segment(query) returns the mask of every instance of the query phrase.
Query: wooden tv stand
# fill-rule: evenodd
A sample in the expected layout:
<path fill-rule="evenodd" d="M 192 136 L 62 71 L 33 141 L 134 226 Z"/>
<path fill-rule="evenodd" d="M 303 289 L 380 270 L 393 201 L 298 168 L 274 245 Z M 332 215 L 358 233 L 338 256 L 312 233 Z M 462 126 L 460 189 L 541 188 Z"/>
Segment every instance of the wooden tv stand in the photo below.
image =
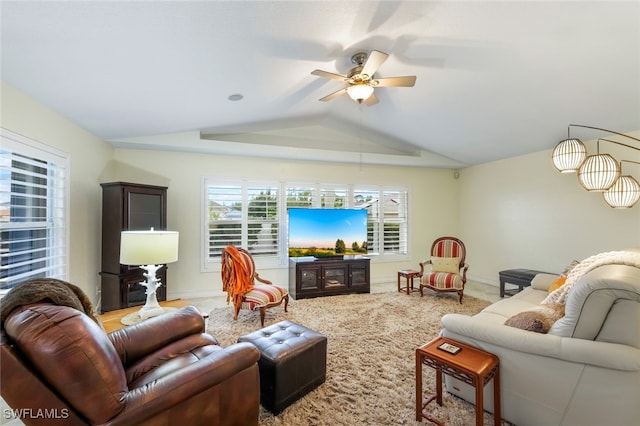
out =
<path fill-rule="evenodd" d="M 300 299 L 342 294 L 359 293 L 370 293 L 370 259 L 363 256 L 345 256 L 341 259 L 331 258 L 327 259 L 308 257 L 289 258 L 289 293 L 295 300 Z"/>

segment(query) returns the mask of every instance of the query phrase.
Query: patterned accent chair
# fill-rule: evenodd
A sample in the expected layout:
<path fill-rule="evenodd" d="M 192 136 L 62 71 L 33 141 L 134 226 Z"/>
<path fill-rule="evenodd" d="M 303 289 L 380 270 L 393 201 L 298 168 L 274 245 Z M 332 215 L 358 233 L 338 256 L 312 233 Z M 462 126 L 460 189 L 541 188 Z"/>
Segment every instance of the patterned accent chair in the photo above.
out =
<path fill-rule="evenodd" d="M 464 288 L 466 281 L 466 273 L 469 265 L 465 263 L 466 253 L 466 249 L 464 243 L 460 240 L 454 237 L 445 236 L 436 239 L 433 243 L 431 249 L 431 257 L 430 259 L 420 263 L 420 293 L 422 298 L 424 287 L 439 292 L 458 292 L 460 304 L 462 303 Z"/>
<path fill-rule="evenodd" d="M 228 301 L 234 301 L 234 320 L 237 320 L 240 309 L 252 311 L 260 310 L 261 327 L 264 327 L 266 309 L 280 305 L 284 300 L 284 311 L 287 312 L 289 299 L 288 291 L 280 286 L 273 285 L 271 281 L 261 278 L 256 271 L 255 263 L 251 254 L 245 249 L 228 245 L 222 252 L 222 276 L 223 288 L 228 294 Z M 237 282 L 242 280 L 252 289 L 247 292 L 243 290 L 235 292 Z"/>

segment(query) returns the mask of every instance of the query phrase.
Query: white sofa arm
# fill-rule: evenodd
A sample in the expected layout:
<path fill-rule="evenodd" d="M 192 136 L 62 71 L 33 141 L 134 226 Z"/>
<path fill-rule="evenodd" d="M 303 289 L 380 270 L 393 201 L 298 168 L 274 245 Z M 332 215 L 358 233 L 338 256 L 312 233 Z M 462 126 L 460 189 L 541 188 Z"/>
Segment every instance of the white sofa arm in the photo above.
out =
<path fill-rule="evenodd" d="M 571 362 L 596 366 L 605 368 L 628 371 L 640 371 L 640 349 L 630 346 L 572 338 L 567 338 L 554 335 L 531 332 L 508 326 L 482 321 L 466 315 L 458 314 L 447 314 L 441 319 L 442 325 L 445 330 L 470 339 L 509 349 L 515 351 L 535 355 L 556 358 Z"/>

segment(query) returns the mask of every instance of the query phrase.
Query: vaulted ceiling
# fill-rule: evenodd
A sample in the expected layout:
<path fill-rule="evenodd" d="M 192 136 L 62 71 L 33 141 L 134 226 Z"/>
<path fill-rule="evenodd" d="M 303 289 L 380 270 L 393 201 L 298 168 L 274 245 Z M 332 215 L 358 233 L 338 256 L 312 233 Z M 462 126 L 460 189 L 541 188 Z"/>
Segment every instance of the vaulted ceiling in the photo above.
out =
<path fill-rule="evenodd" d="M 625 132 L 640 131 L 640 2 L 634 1 L 443 1 L 134 1 L 130 2 L 82 1 L 1 1 L 1 80 L 118 147 L 218 153 L 457 168 L 549 149 L 566 136 L 568 124 L 583 124 Z M 351 55 L 376 49 L 390 55 L 374 76 L 379 77 L 417 75 L 414 88 L 375 88 L 379 103 L 369 107 L 358 104 L 345 95 L 326 103 L 317 100 L 342 87 L 342 82 L 310 75 L 314 68 L 345 75 L 352 66 Z M 230 95 L 242 94 L 242 99 L 232 102 Z M 585 132 L 581 138 L 602 136 Z"/>

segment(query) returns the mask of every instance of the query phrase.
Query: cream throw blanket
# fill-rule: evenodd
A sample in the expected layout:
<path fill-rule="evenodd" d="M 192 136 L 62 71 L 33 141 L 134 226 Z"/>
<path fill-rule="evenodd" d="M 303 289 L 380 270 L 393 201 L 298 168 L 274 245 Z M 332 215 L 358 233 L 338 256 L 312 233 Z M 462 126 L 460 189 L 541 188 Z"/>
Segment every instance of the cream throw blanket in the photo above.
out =
<path fill-rule="evenodd" d="M 597 254 L 583 260 L 571 270 L 567 276 L 566 283 L 548 295 L 542 302 L 542 304 L 558 303 L 565 304 L 569 293 L 572 288 L 585 274 L 598 267 L 610 264 L 619 264 L 632 266 L 640 268 L 640 252 L 630 251 L 611 251 Z"/>

